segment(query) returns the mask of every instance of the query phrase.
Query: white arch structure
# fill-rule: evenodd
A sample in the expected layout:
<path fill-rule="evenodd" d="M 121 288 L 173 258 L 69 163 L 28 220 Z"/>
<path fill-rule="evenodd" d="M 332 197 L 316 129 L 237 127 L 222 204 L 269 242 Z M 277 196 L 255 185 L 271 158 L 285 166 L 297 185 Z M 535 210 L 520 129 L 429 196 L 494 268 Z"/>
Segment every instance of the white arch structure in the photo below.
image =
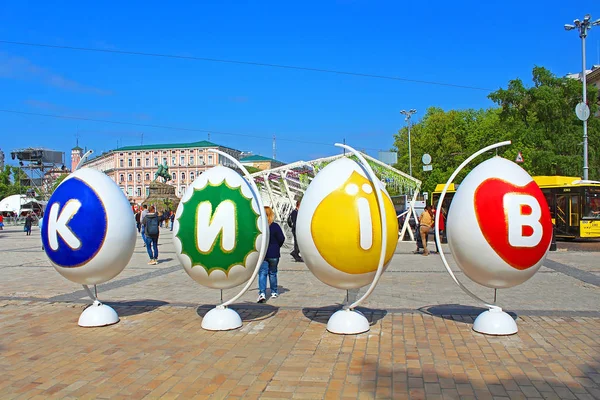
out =
<path fill-rule="evenodd" d="M 250 175 L 257 185 L 264 204 L 272 207 L 277 221 L 283 222 L 295 207 L 296 199 L 302 197 L 309 184 L 319 171 L 332 162 L 343 157 L 353 158 L 352 153 L 347 153 L 308 161 L 299 161 L 272 169 L 260 171 Z M 389 188 L 393 188 L 395 192 L 404 193 L 414 192 L 410 207 L 405 213 L 412 213 L 416 216 L 413 206 L 419 192 L 421 181 L 366 154 L 361 153 L 375 172 L 376 176 Z M 401 241 L 407 229 L 411 240 L 415 240 L 412 231 L 409 227 L 409 218 L 406 217 L 399 236 Z M 287 231 L 287 224 L 283 223 L 282 227 Z"/>

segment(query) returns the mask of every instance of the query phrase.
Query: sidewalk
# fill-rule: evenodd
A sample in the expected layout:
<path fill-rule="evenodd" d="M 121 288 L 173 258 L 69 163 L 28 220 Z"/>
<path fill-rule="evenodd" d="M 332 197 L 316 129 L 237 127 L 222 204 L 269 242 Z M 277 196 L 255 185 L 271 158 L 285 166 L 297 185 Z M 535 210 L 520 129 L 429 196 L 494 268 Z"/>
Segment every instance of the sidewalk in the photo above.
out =
<path fill-rule="evenodd" d="M 436 256 L 411 255 L 412 245 L 401 244 L 389 268 L 363 310 L 372 324 L 370 332 L 352 337 L 329 334 L 325 327 L 329 315 L 345 300 L 346 292 L 328 287 L 314 278 L 302 263 L 294 263 L 283 257 L 280 271 L 281 297 L 264 305 L 255 305 L 256 289 L 245 295 L 235 307 L 245 322 L 241 329 L 228 332 L 211 332 L 200 329 L 202 315 L 219 300 L 219 292 L 199 286 L 187 276 L 174 258 L 170 236 L 161 231 L 160 265 L 150 267 L 140 239 L 130 266 L 112 281 L 99 287 L 100 298 L 113 306 L 122 318 L 118 324 L 103 328 L 86 329 L 76 326 L 79 315 L 89 301 L 81 287 L 63 279 L 49 264 L 40 247 L 37 229 L 30 238 L 10 229 L 0 234 L 0 398 L 149 398 L 262 398 L 281 399 L 285 398 L 480 399 L 507 398 L 587 399 L 600 398 L 600 278 L 599 253 L 553 252 L 545 267 L 523 286 L 498 292 L 499 303 L 518 315 L 519 334 L 508 337 L 488 337 L 473 332 L 471 328 L 479 307 L 455 287 Z M 470 284 L 460 273 L 459 278 L 485 298 L 491 298 L 493 291 Z M 224 299 L 233 295 L 237 290 L 225 291 Z M 350 292 L 351 301 L 363 290 Z"/>

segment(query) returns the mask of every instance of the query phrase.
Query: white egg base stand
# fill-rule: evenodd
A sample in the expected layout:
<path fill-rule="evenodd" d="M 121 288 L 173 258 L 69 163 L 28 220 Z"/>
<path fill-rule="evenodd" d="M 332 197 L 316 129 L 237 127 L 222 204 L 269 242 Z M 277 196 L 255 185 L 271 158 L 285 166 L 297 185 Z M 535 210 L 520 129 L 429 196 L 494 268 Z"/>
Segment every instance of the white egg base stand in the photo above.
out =
<path fill-rule="evenodd" d="M 93 304 L 87 307 L 80 316 L 77 324 L 82 327 L 100 327 L 115 324 L 119 322 L 119 317 L 115 310 L 109 306 L 104 304 L 97 300 L 94 300 Z"/>
<path fill-rule="evenodd" d="M 512 316 L 502 310 L 502 309 L 498 307 L 482 312 L 475 320 L 473 326 L 473 330 L 479 333 L 490 335 L 502 336 L 515 334 L 519 331 L 516 323 Z"/>
<path fill-rule="evenodd" d="M 370 325 L 366 317 L 361 312 L 350 309 L 343 309 L 335 312 L 329 319 L 327 325 L 327 330 L 332 333 L 339 334 L 350 335 L 363 333 L 370 331 Z"/>
<path fill-rule="evenodd" d="M 236 329 L 242 327 L 242 320 L 238 313 L 234 310 L 225 306 L 218 306 L 207 312 L 202 321 L 201 327 L 206 330 L 215 331 L 223 331 Z"/>

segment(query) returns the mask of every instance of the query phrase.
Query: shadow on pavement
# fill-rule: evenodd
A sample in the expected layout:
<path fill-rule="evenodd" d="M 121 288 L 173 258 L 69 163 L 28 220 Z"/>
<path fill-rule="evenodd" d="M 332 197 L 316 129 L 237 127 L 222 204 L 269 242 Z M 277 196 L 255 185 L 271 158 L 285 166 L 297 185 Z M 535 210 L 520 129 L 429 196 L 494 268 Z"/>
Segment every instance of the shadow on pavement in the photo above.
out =
<path fill-rule="evenodd" d="M 361 392 L 379 398 L 426 399 L 431 398 L 442 399 L 543 399 L 594 399 L 600 397 L 600 386 L 598 382 L 599 366 L 597 357 L 592 363 L 579 361 L 571 367 L 568 374 L 556 374 L 536 357 L 533 359 L 539 363 L 527 362 L 506 366 L 500 361 L 497 368 L 492 368 L 492 362 L 473 369 L 464 368 L 465 364 L 476 364 L 476 360 L 467 353 L 453 360 L 451 365 L 430 363 L 423 366 L 409 366 L 403 363 L 389 364 L 384 366 L 377 362 L 363 361 L 358 375 Z M 416 351 L 416 345 L 414 349 L 409 347 L 408 351 Z M 494 372 L 484 373 L 486 368 Z M 440 353 L 441 360 L 446 358 Z"/>
<path fill-rule="evenodd" d="M 271 318 L 277 314 L 279 308 L 265 303 L 260 304 L 246 303 L 241 303 L 229 307 L 237 312 L 240 316 L 243 322 L 258 321 Z M 199 305 L 196 310 L 197 315 L 202 318 L 212 309 L 217 305 L 212 304 L 210 305 Z"/>
<path fill-rule="evenodd" d="M 440 305 L 425 306 L 418 309 L 422 313 L 433 316 L 465 323 L 472 324 L 477 316 L 488 309 L 487 308 L 471 306 L 467 306 L 458 304 L 442 304 Z M 517 321 L 518 317 L 516 313 L 503 310 L 506 312 Z"/>
<path fill-rule="evenodd" d="M 334 306 L 327 306 L 316 308 L 307 307 L 302 309 L 304 316 L 312 321 L 326 325 L 331 315 L 337 311 L 342 309 L 342 305 L 338 305 Z M 361 307 L 357 307 L 356 310 L 362 313 L 367 319 L 370 325 L 372 326 L 387 315 L 387 311 L 378 309 L 369 309 Z"/>
<path fill-rule="evenodd" d="M 103 302 L 106 304 L 115 309 L 115 310 L 120 317 L 123 317 L 137 315 L 153 311 L 165 305 L 169 304 L 168 302 L 156 300 L 148 299 L 143 300 L 126 301 L 114 302 Z"/>

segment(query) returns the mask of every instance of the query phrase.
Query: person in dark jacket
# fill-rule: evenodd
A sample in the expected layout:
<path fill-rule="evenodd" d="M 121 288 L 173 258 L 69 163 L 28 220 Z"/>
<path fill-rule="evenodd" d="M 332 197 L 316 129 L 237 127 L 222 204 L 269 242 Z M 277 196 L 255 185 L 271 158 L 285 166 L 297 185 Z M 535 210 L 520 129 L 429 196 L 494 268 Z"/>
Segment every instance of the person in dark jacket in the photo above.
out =
<path fill-rule="evenodd" d="M 265 259 L 259 268 L 258 278 L 259 292 L 258 303 L 264 303 L 266 300 L 267 274 L 268 275 L 271 292 L 271 298 L 277 298 L 278 294 L 277 269 L 280 257 L 280 249 L 285 241 L 285 236 L 281 228 L 274 220 L 274 213 L 271 207 L 266 206 L 265 210 L 269 224 L 270 237 Z"/>
<path fill-rule="evenodd" d="M 159 221 L 158 216 L 155 211 L 155 207 L 150 205 L 148 212 L 144 217 L 142 221 L 142 224 L 144 228 L 145 236 L 145 241 L 148 254 L 150 258 L 149 265 L 154 265 L 158 264 L 157 257 L 158 259 L 158 249 L 159 227 Z"/>
<path fill-rule="evenodd" d="M 294 240 L 294 250 L 290 253 L 296 262 L 303 262 L 299 249 L 296 234 L 296 225 L 298 210 L 300 206 L 301 200 L 296 201 L 296 208 L 291 212 L 290 217 L 291 227 Z"/>
<path fill-rule="evenodd" d="M 25 220 L 25 224 L 24 228 L 27 236 L 30 236 L 31 234 L 32 226 L 33 222 L 33 218 L 31 213 L 28 213 L 26 218 Z"/>

